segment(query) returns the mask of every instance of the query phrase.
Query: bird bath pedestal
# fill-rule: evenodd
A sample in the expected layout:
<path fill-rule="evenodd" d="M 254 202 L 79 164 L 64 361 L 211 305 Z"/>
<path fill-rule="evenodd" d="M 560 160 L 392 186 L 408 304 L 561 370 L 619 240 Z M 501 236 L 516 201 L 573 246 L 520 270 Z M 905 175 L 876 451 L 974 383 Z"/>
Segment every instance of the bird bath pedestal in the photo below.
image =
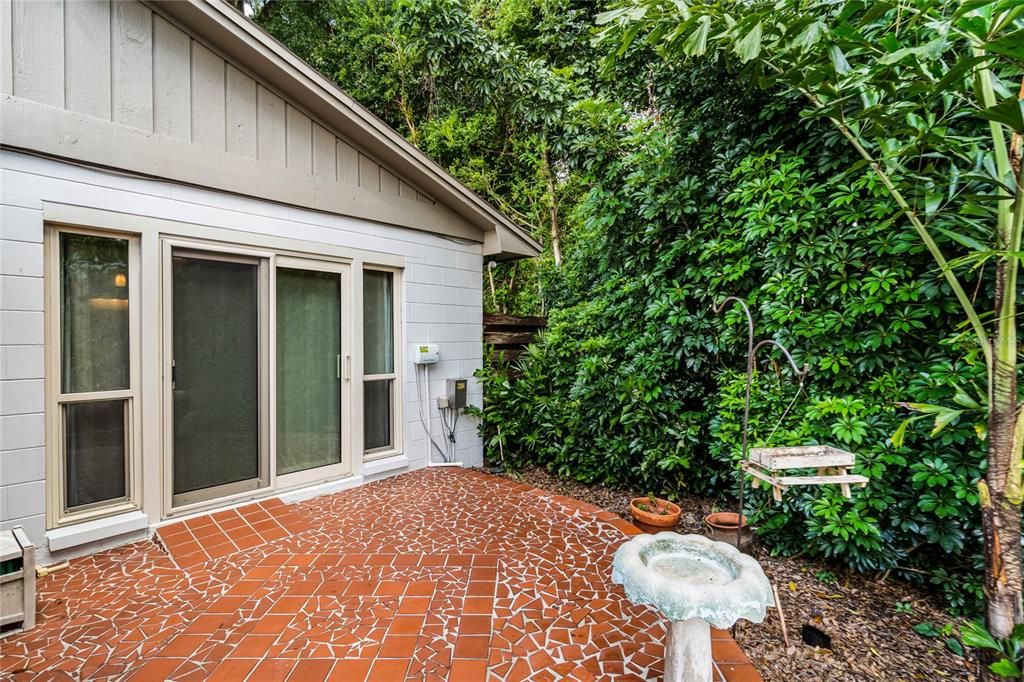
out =
<path fill-rule="evenodd" d="M 725 543 L 713 541 L 698 535 L 682 535 L 672 532 L 662 532 L 655 535 L 638 535 L 620 547 L 614 559 L 612 580 L 623 586 L 631 602 L 655 606 L 669 622 L 665 661 L 665 682 L 712 682 L 712 665 L 710 627 L 728 629 L 740 618 L 760 623 L 774 599 L 770 583 L 757 561 Z"/>

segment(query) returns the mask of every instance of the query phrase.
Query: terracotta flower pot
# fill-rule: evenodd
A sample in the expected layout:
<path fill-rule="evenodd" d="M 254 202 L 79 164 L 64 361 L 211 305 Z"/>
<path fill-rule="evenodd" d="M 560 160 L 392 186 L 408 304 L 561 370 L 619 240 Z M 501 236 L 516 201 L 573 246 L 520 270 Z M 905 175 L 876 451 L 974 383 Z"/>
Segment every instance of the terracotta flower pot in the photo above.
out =
<path fill-rule="evenodd" d="M 707 531 L 706 536 L 713 540 L 724 542 L 736 546 L 737 538 L 739 514 L 734 512 L 716 512 L 705 517 Z M 753 534 L 745 516 L 743 517 L 739 548 L 743 550 L 749 547 L 753 539 Z"/>
<path fill-rule="evenodd" d="M 670 528 L 677 525 L 682 511 L 679 506 L 666 500 L 655 498 L 656 507 L 651 504 L 650 497 L 639 497 L 631 500 L 630 505 L 630 511 L 633 518 L 638 523 L 659 528 Z M 639 505 L 643 505 L 642 509 Z"/>

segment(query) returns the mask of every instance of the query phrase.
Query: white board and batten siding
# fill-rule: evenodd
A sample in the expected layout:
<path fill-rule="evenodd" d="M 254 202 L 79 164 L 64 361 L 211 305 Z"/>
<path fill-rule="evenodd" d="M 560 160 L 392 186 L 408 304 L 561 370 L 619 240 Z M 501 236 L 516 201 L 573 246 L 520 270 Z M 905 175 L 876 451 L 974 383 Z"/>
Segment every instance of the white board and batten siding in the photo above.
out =
<path fill-rule="evenodd" d="M 202 172 L 214 162 L 256 163 L 261 178 L 274 183 L 273 170 L 285 169 L 276 180 L 288 187 L 338 193 L 339 188 L 378 211 L 399 204 L 439 222 L 459 218 L 335 130 L 151 6 L 134 0 L 0 0 L 0 98 L 11 113 L 32 112 L 21 118 L 21 132 L 33 130 L 36 116 L 59 122 L 87 121 L 91 130 L 103 130 L 164 152 L 170 147 Z M 407 348 L 427 342 L 440 344 L 442 361 L 432 372 L 431 395 L 440 395 L 445 377 L 470 377 L 481 364 L 482 245 L 473 240 L 447 238 L 431 231 L 396 227 L 405 223 L 349 213 L 301 208 L 309 203 L 267 201 L 254 196 L 192 186 L 218 187 L 215 183 L 162 181 L 89 167 L 90 159 L 22 144 L 74 162 L 0 149 L 0 529 L 22 524 L 46 561 L 46 483 L 44 365 L 44 202 L 172 221 L 266 239 L 295 240 L 404 258 L 402 336 Z M 147 428 L 160 401 L 151 399 L 161 379 L 142 372 L 143 510 L 153 523 L 161 517 L 162 491 L 159 476 L 147 473 L 161 447 L 159 428 Z M 413 366 L 406 362 L 403 374 L 404 451 L 412 469 L 427 465 L 428 448 L 418 417 Z M 482 463 L 482 443 L 470 418 L 459 421 L 458 458 L 469 465 Z M 142 290 L 142 309 L 159 310 L 159 281 Z M 147 278 L 146 264 L 158 239 L 144 237 L 142 278 Z M 77 143 L 92 154 L 108 137 Z M 476 405 L 482 400 L 478 385 L 471 379 L 469 398 Z M 434 437 L 442 432 L 435 408 L 431 410 Z M 159 332 L 143 329 L 144 340 Z M 212 149 L 209 159 L 195 150 Z"/>
<path fill-rule="evenodd" d="M 418 415 L 411 349 L 422 343 L 439 343 L 442 360 L 431 369 L 430 395 L 443 395 L 445 377 L 470 377 L 469 402 L 480 406 L 483 394 L 472 374 L 482 365 L 482 245 L 452 242 L 442 236 L 270 203 L 156 180 L 133 178 L 10 151 L 0 151 L 0 529 L 23 524 L 33 541 L 45 550 L 45 481 L 43 363 L 43 202 L 55 202 L 119 213 L 157 217 L 254 234 L 391 254 L 405 258 L 402 318 L 406 361 L 403 366 L 404 451 L 413 469 L 426 466 L 428 447 Z M 483 448 L 474 419 L 462 418 L 458 428 L 458 459 L 468 465 L 481 465 Z M 159 308 L 159 285 L 143 289 L 142 308 Z M 159 435 L 143 432 L 144 452 L 159 452 Z M 159 505 L 160 492 L 145 487 L 144 506 Z M 431 406 L 434 439 L 442 433 L 436 410 Z M 159 378 L 143 376 L 143 382 L 159 382 Z M 152 466 L 152 459 L 144 458 L 143 467 Z"/>
<path fill-rule="evenodd" d="M 289 102 L 214 50 L 146 5 L 135 0 L 0 0 L 0 92 L 27 100 L 287 168 L 308 175 L 354 185 L 415 201 L 437 203 L 359 150 L 355 145 Z"/>

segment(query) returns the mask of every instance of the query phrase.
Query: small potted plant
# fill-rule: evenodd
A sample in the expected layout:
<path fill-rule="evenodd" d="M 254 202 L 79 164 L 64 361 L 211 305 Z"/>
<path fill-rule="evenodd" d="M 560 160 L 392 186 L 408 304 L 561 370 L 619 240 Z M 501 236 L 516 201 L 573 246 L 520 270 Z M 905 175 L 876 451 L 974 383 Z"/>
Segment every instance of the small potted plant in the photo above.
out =
<path fill-rule="evenodd" d="M 742 530 L 739 535 L 740 539 L 737 546 L 737 537 L 740 515 L 735 512 L 715 512 L 704 517 L 707 529 L 706 536 L 713 540 L 727 543 L 737 547 L 742 551 L 748 549 L 753 539 L 753 535 L 746 517 L 742 517 Z"/>
<path fill-rule="evenodd" d="M 657 498 L 652 493 L 645 497 L 633 498 L 630 503 L 630 511 L 634 521 L 644 525 L 660 528 L 670 528 L 677 525 L 682 511 L 679 506 L 669 501 Z"/>

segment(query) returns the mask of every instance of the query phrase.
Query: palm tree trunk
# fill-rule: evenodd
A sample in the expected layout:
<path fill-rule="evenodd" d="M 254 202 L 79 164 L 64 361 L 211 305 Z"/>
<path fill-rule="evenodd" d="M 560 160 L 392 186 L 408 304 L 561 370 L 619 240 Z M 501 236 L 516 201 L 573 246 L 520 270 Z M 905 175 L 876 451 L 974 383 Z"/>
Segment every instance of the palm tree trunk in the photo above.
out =
<path fill-rule="evenodd" d="M 1024 621 L 1022 598 L 1021 516 L 1022 490 L 1021 456 L 1024 437 L 1024 424 L 1018 404 L 1017 375 L 1018 340 L 1016 299 L 1021 233 L 1024 226 L 1024 176 L 1020 156 L 1020 135 L 1013 134 L 1000 163 L 1017 181 L 1013 202 L 1000 202 L 999 214 L 1001 246 L 1010 252 L 998 262 L 995 296 L 996 330 L 991 339 L 991 354 L 987 465 L 985 480 L 979 484 L 986 558 L 985 589 L 987 604 L 986 619 L 988 630 L 997 638 L 1009 638 L 1015 625 Z M 983 664 L 981 679 L 988 681 L 998 678 Z M 1002 141 L 1002 134 L 992 133 L 998 146 Z"/>
<path fill-rule="evenodd" d="M 988 425 L 988 465 L 984 482 L 980 484 L 986 559 L 985 584 L 988 629 L 995 637 L 1009 638 L 1015 624 L 1024 621 L 1024 609 L 1022 603 L 1021 550 L 1021 504 L 1019 486 L 1019 447 L 1017 443 L 1016 368 L 1013 362 L 996 367 L 993 373 L 992 402 Z"/>

